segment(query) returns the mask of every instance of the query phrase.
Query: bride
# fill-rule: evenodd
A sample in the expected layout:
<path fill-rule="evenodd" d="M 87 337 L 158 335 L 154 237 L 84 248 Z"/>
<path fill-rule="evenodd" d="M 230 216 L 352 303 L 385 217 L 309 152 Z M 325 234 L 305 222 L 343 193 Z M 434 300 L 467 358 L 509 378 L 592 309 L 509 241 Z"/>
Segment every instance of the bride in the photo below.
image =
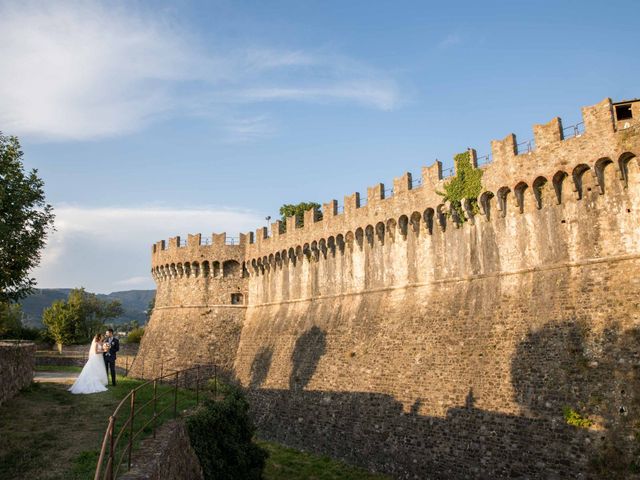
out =
<path fill-rule="evenodd" d="M 87 394 L 107 391 L 106 385 L 108 384 L 107 374 L 103 357 L 102 336 L 99 332 L 93 339 L 90 349 L 89 357 L 80 374 L 73 385 L 68 390 L 74 394 Z"/>

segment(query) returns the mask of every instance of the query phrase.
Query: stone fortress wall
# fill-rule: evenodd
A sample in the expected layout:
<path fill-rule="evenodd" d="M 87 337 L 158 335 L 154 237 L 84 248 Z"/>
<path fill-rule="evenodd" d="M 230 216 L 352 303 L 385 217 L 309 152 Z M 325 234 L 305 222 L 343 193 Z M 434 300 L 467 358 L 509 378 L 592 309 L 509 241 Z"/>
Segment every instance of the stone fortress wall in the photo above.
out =
<path fill-rule="evenodd" d="M 158 355 L 175 356 L 179 366 L 214 356 L 248 387 L 261 434 L 293 446 L 327 454 L 402 478 L 485 478 L 496 477 L 565 478 L 596 476 L 607 464 L 631 470 L 640 452 L 640 219 L 640 163 L 640 102 L 617 105 L 608 100 L 583 109 L 583 127 L 565 131 L 559 118 L 534 127 L 535 146 L 527 144 L 524 152 L 513 134 L 492 143 L 492 161 L 481 166 L 483 189 L 476 211 L 471 201 L 463 201 L 464 220 L 441 199 L 444 179 L 440 162 L 424 169 L 418 182 L 408 174 L 394 180 L 392 192 L 379 184 L 368 189 L 366 203 L 358 193 L 345 197 L 343 210 L 335 200 L 324 204 L 322 220 L 308 211 L 302 229 L 289 217 L 285 233 L 280 222 L 241 237 L 238 246 L 225 246 L 224 234 L 213 236 L 212 245 L 203 245 L 200 236 L 190 236 L 185 248 L 177 238 L 154 245 L 151 269 L 158 286 L 157 306 L 140 349 L 147 364 L 157 363 Z M 567 425 L 562 414 L 569 407 L 593 420 L 590 429 Z M 176 335 L 170 354 L 162 353 L 166 339 Z M 235 262 L 224 272 L 224 261 Z"/>

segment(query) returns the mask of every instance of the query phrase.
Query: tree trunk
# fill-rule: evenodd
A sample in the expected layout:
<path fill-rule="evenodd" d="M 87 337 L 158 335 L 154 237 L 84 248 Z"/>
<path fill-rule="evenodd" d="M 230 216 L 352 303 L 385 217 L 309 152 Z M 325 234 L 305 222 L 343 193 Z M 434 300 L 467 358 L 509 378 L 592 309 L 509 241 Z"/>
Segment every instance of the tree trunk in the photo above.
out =
<path fill-rule="evenodd" d="M 63 344 L 59 342 L 58 341 L 57 346 L 59 354 L 63 354 L 62 353 Z"/>

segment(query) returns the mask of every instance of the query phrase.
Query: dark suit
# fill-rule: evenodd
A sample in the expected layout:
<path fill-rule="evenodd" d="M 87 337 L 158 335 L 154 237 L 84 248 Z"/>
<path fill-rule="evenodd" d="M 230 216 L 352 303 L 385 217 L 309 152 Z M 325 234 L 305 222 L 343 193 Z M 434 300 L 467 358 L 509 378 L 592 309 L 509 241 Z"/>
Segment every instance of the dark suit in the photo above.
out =
<path fill-rule="evenodd" d="M 117 354 L 119 350 L 119 339 L 115 337 L 110 337 L 105 341 L 111 345 L 109 351 L 104 353 L 103 355 L 106 371 L 107 369 L 107 377 L 111 371 L 112 385 L 116 386 L 116 376 L 115 365 Z"/>

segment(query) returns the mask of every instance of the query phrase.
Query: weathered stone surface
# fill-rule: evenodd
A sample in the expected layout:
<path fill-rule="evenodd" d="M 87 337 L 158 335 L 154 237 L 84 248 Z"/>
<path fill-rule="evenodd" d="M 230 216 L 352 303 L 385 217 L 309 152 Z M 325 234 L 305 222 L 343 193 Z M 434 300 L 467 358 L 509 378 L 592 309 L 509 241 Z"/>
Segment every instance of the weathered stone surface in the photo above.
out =
<path fill-rule="evenodd" d="M 136 449 L 132 464 L 132 470 L 118 477 L 121 480 L 200 480 L 204 479 L 201 466 L 195 452 L 191 446 L 187 430 L 182 420 L 174 420 L 166 423 L 159 428 L 156 434 L 156 438 L 151 437 L 144 440 L 139 449 Z"/>
<path fill-rule="evenodd" d="M 184 248 L 175 239 L 154 245 L 152 267 L 161 308 L 155 312 L 140 352 L 148 363 L 168 341 L 180 365 L 201 361 L 212 350 L 249 390 L 254 415 L 263 436 L 406 478 L 591 478 L 603 467 L 624 478 L 640 450 L 636 436 L 640 418 L 640 175 L 640 114 L 622 124 L 616 119 L 614 106 L 609 99 L 583 110 L 584 130 L 564 139 L 559 118 L 536 128 L 537 148 L 519 155 L 515 136 L 491 143 L 495 159 L 485 166 L 478 213 L 466 203 L 467 222 L 457 224 L 438 192 L 444 190 L 441 165 L 425 168 L 419 188 L 408 173 L 394 180 L 392 193 L 379 184 L 370 188 L 367 203 L 357 194 L 346 196 L 343 210 L 328 201 L 321 222 L 309 214 L 302 229 L 288 218 L 286 232 L 243 237 L 239 246 L 201 246 L 199 237 Z M 223 262 L 228 258 L 242 265 L 237 275 L 192 274 L 192 262 Z M 590 428 L 571 427 L 562 416 L 567 406 L 594 420 Z M 230 305 L 231 293 L 242 292 L 244 306 Z"/>
<path fill-rule="evenodd" d="M 35 364 L 35 360 L 36 344 L 29 342 L 14 342 L 0 341 L 0 405 L 5 401 L 12 397 L 22 389 L 30 385 L 33 379 Z"/>

